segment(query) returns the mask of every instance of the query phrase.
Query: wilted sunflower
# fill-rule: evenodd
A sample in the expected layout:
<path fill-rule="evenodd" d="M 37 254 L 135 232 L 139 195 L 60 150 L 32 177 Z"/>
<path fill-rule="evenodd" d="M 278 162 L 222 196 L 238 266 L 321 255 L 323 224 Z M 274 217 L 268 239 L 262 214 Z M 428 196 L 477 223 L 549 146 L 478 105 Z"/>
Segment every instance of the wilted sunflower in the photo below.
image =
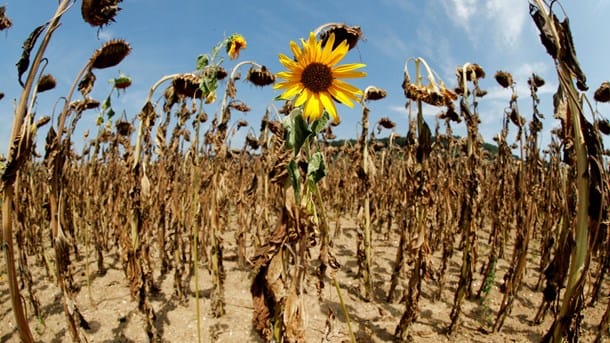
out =
<path fill-rule="evenodd" d="M 344 40 L 333 50 L 335 35 L 331 34 L 325 46 L 321 46 L 321 41 L 316 40 L 314 33 L 310 33 L 308 41 L 302 40 L 302 49 L 293 41 L 289 42 L 294 56 L 294 60 L 283 54 L 279 54 L 279 60 L 288 70 L 277 74 L 277 77 L 287 80 L 275 84 L 274 89 L 286 89 L 280 98 L 288 100 L 296 96 L 295 106 L 304 105 L 303 115 L 308 120 L 312 121 L 322 116 L 325 108 L 335 122 L 339 121 L 336 108 L 333 99 L 353 108 L 352 100 L 359 101 L 363 93 L 360 89 L 338 79 L 345 78 L 355 78 L 367 76 L 364 71 L 354 71 L 366 65 L 361 63 L 355 63 L 336 66 L 344 57 L 349 49 L 348 41 Z"/>
<path fill-rule="evenodd" d="M 231 60 L 238 58 L 241 50 L 246 49 L 247 43 L 245 39 L 242 35 L 238 34 L 234 34 L 229 37 L 227 42 L 226 49 L 228 55 Z"/>

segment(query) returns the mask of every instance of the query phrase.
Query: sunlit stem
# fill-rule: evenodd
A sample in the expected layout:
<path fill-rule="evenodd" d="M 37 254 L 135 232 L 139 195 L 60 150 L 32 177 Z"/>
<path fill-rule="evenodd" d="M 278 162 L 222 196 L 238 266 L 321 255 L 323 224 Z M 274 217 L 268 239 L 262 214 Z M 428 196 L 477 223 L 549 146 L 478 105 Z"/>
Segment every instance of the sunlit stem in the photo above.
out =
<path fill-rule="evenodd" d="M 232 69 L 229 77 L 229 81 L 221 103 L 220 111 L 221 121 L 222 124 L 226 124 L 230 119 L 228 115 L 224 116 L 229 113 L 227 109 L 229 94 L 229 85 L 235 82 L 238 76 L 238 71 L 242 66 L 247 65 L 251 65 L 258 68 L 262 68 L 261 65 L 253 61 L 243 61 L 235 65 Z M 227 137 L 222 137 L 224 141 Z"/>
<path fill-rule="evenodd" d="M 341 307 L 345 316 L 347 325 L 348 325 L 348 330 L 350 334 L 351 340 L 352 343 L 356 343 L 357 341 L 354 334 L 351 324 L 351 321 L 345 304 L 343 299 L 341 289 L 336 278 L 337 277 L 333 277 L 333 283 L 335 287 L 340 301 Z"/>
<path fill-rule="evenodd" d="M 199 292 L 200 288 L 199 279 L 199 254 L 198 245 L 199 225 L 197 225 L 197 216 L 201 208 L 199 196 L 199 181 L 200 177 L 199 172 L 199 168 L 200 156 L 198 152 L 200 128 L 201 124 L 196 118 L 195 127 L 195 135 L 191 150 L 194 155 L 194 160 L 195 162 L 192 169 L 193 197 L 193 204 L 197 205 L 192 207 L 192 234 L 193 264 L 195 283 L 196 318 L 198 343 L 201 343 L 202 339 L 201 324 L 201 311 L 200 296 Z"/>
<path fill-rule="evenodd" d="M 582 288 L 577 287 L 584 275 L 585 270 L 588 260 L 589 224 L 588 206 L 589 208 L 589 193 L 588 164 L 587 152 L 580 119 L 582 109 L 579 105 L 578 101 L 578 97 L 571 81 L 564 78 L 564 74 L 560 72 L 558 74 L 562 85 L 567 94 L 567 102 L 572 119 L 574 149 L 576 156 L 576 173 L 577 201 L 575 229 L 575 246 L 572 252 L 570 265 L 566 289 L 558 318 L 560 320 L 567 317 L 572 309 L 571 303 L 573 298 L 578 296 L 575 292 L 582 292 Z M 556 343 L 562 341 L 562 325 L 557 325 L 553 334 L 553 338 Z"/>
<path fill-rule="evenodd" d="M 321 25 L 315 29 L 313 31 L 314 35 L 316 36 L 323 32 L 326 29 L 331 27 L 343 25 L 342 23 L 334 22 L 330 22 Z"/>
<path fill-rule="evenodd" d="M 140 162 L 142 139 L 143 131 L 143 127 L 144 121 L 140 119 L 137 135 L 135 149 L 133 166 L 134 170 L 139 164 Z M 160 85 L 169 80 L 173 80 L 181 75 L 180 73 L 174 74 L 166 75 L 159 79 L 150 89 L 144 104 L 151 102 L 153 96 L 155 91 L 157 90 Z"/>
<path fill-rule="evenodd" d="M 20 340 L 27 343 L 35 341 L 30 329 L 20 295 L 15 266 L 12 227 L 12 221 L 13 211 L 12 207 L 14 199 L 14 180 L 3 181 L 1 187 L 2 189 L 2 242 L 7 268 L 9 290 L 10 294 L 13 311 L 19 331 Z M 34 81 L 35 76 L 39 68 L 45 52 L 53 33 L 59 26 L 59 22 L 61 17 L 71 6 L 73 2 L 69 0 L 64 0 L 60 2 L 44 36 L 31 65 L 30 72 L 26 81 L 14 114 L 9 144 L 9 162 L 20 157 L 13 154 L 21 142 L 15 138 L 22 132 L 22 128 L 26 114 L 28 101 Z"/>

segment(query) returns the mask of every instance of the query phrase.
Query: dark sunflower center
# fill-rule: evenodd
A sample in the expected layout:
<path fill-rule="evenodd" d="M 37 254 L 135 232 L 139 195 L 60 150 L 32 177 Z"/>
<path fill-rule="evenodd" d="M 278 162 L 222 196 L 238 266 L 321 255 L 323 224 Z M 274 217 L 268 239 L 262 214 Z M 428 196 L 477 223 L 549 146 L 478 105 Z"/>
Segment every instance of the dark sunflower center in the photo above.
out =
<path fill-rule="evenodd" d="M 323 92 L 328 90 L 332 84 L 332 72 L 331 68 L 324 64 L 320 63 L 314 62 L 305 67 L 302 73 L 301 77 L 301 81 L 304 87 L 314 92 Z"/>

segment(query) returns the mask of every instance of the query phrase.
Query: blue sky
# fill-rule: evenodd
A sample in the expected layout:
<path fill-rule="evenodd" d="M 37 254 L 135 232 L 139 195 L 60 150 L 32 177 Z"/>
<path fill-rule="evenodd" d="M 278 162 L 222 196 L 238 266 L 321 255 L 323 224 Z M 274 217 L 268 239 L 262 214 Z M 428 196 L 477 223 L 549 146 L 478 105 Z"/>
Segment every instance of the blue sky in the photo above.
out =
<path fill-rule="evenodd" d="M 343 63 L 362 62 L 368 77 L 351 82 L 362 89 L 372 84 L 388 91 L 388 98 L 370 104 L 372 123 L 387 115 L 398 124 L 395 130 L 400 136 L 406 133 L 408 115 L 404 107 L 405 100 L 401 86 L 404 63 L 409 57 L 422 57 L 435 69 L 449 87 L 455 87 L 455 68 L 468 62 L 480 64 L 488 74 L 480 85 L 490 93 L 480 103 L 481 133 L 487 142 L 500 131 L 503 111 L 510 97 L 510 91 L 501 89 L 492 77 L 497 70 L 506 70 L 513 74 L 520 97 L 519 105 L 522 115 L 531 119 L 531 103 L 526 81 L 533 71 L 548 81 L 541 91 L 545 118 L 542 142 L 548 142 L 549 130 L 559 124 L 552 118 L 550 97 L 557 85 L 553 63 L 540 44 L 537 32 L 528 14 L 528 2 L 511 0 L 444 0 L 410 1 L 405 0 L 353 1 L 222 1 L 182 0 L 177 1 L 125 0 L 116 22 L 99 31 L 85 23 L 80 16 L 80 0 L 64 17 L 63 24 L 56 32 L 46 54 L 50 64 L 46 70 L 57 78 L 58 86 L 55 90 L 41 94 L 36 108 L 37 116 L 52 114 L 55 103 L 65 95 L 74 78 L 93 52 L 110 38 L 124 38 L 132 45 L 133 51 L 119 66 L 98 72 L 93 97 L 103 101 L 110 89 L 107 80 L 117 76 L 120 70 L 133 78 L 134 83 L 121 98 L 113 98 L 113 108 L 131 119 L 142 106 L 149 87 L 164 74 L 194 71 L 196 55 L 207 52 L 226 35 L 238 32 L 246 37 L 248 45 L 237 62 L 225 59 L 224 65 L 228 70 L 241 60 L 252 60 L 265 65 L 274 73 L 283 70 L 277 59 L 278 53 L 290 54 L 289 41 L 306 37 L 310 31 L 327 22 L 338 22 L 361 26 L 365 39 L 344 59 Z M 0 91 L 6 94 L 0 102 L 0 153 L 6 153 L 12 120 L 14 101 L 20 94 L 15 65 L 20 56 L 22 42 L 34 28 L 50 18 L 54 12 L 57 1 L 29 0 L 4 0 L 8 16 L 13 20 L 13 27 L 0 33 Z M 570 19 L 578 56 L 592 92 L 604 81 L 610 79 L 610 48 L 604 28 L 610 12 L 610 0 L 563 1 Z M 270 87 L 258 88 L 239 80 L 237 96 L 252 107 L 252 111 L 244 116 L 235 112 L 234 119 L 247 119 L 256 132 L 265 109 L 279 93 Z M 360 110 L 341 106 L 337 108 L 344 122 L 334 131 L 341 138 L 355 138 L 359 131 Z M 75 140 L 80 147 L 82 130 L 95 128 L 96 111 L 87 111 L 81 120 Z M 426 108 L 426 120 L 433 128 L 438 109 Z M 219 109 L 218 102 L 205 108 L 210 115 Z M 609 111 L 608 105 L 600 104 L 597 109 L 603 114 Z M 454 131 L 462 133 L 464 124 L 454 125 Z M 243 129 L 233 140 L 237 141 L 247 132 Z M 41 153 L 45 145 L 39 143 L 37 150 Z"/>

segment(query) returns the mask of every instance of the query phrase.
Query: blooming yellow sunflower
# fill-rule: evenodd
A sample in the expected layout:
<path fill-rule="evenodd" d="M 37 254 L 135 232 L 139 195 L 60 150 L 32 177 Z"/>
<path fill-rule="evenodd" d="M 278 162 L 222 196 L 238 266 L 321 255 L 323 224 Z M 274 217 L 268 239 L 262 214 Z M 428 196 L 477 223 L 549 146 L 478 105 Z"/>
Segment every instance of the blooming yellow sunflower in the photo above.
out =
<path fill-rule="evenodd" d="M 227 42 L 226 49 L 228 55 L 231 60 L 238 58 L 241 50 L 247 48 L 247 43 L 245 39 L 242 35 L 238 34 L 234 34 L 229 37 Z"/>
<path fill-rule="evenodd" d="M 286 100 L 296 97 L 294 105 L 299 106 L 304 105 L 303 115 L 307 120 L 312 121 L 322 116 L 324 109 L 328 112 L 334 121 L 338 123 L 338 115 L 333 99 L 350 107 L 354 106 L 352 100 L 359 101 L 362 94 L 361 90 L 339 79 L 356 78 L 367 76 L 365 72 L 355 70 L 366 66 L 361 63 L 337 65 L 345 56 L 349 49 L 348 41 L 344 40 L 333 50 L 335 37 L 332 33 L 322 48 L 322 42 L 317 40 L 314 33 L 310 33 L 308 41 L 302 40 L 302 50 L 293 40 L 289 43 L 295 59 L 290 58 L 283 54 L 279 54 L 279 61 L 289 70 L 278 73 L 277 77 L 286 80 L 275 84 L 274 89 L 286 89 L 280 97 Z"/>

